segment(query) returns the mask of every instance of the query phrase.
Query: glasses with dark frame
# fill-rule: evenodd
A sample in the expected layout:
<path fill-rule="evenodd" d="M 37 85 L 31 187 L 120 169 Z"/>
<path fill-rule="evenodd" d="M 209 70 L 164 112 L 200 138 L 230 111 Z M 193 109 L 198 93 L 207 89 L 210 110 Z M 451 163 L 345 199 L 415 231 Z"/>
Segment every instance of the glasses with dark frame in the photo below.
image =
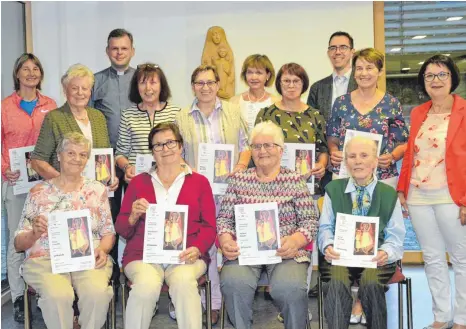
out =
<path fill-rule="evenodd" d="M 254 143 L 256 144 L 251 144 L 250 147 L 254 150 L 258 151 L 262 149 L 262 147 L 267 151 L 269 151 L 275 148 L 276 147 L 281 147 L 281 146 L 275 143 L 265 143 L 259 144 L 261 143 Z"/>
<path fill-rule="evenodd" d="M 162 151 L 165 146 L 168 148 L 166 149 L 172 149 L 176 147 L 178 145 L 179 141 L 180 140 L 168 140 L 167 142 L 163 143 L 157 143 L 153 144 L 152 149 L 153 151 L 158 152 Z"/>
<path fill-rule="evenodd" d="M 442 71 L 437 74 L 429 73 L 423 75 L 426 82 L 430 82 L 434 81 L 435 77 L 439 77 L 437 78 L 441 81 L 443 81 L 447 80 L 451 73 Z"/>
<path fill-rule="evenodd" d="M 209 80 L 207 81 L 195 81 L 194 83 L 195 87 L 199 88 L 200 89 L 207 85 L 210 89 L 211 88 L 216 84 L 217 84 L 217 81 Z"/>
<path fill-rule="evenodd" d="M 332 53 L 337 52 L 335 51 L 340 50 L 340 52 L 345 53 L 349 50 L 351 49 L 351 47 L 346 45 L 342 45 L 338 46 L 329 46 L 328 49 L 329 52 Z"/>

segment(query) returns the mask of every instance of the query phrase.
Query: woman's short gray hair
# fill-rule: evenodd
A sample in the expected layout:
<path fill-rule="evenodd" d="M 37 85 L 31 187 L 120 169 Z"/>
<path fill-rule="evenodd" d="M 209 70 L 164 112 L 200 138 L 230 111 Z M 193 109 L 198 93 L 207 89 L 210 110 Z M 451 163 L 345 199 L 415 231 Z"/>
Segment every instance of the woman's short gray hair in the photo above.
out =
<path fill-rule="evenodd" d="M 255 137 L 259 135 L 263 135 L 272 136 L 274 140 L 274 142 L 283 148 L 284 146 L 284 137 L 282 129 L 277 125 L 271 121 L 266 121 L 258 124 L 252 129 L 250 137 L 251 142 L 251 144 Z"/>
<path fill-rule="evenodd" d="M 91 144 L 90 140 L 86 138 L 83 134 L 76 132 L 70 132 L 65 134 L 59 143 L 57 147 L 57 154 L 59 154 L 65 150 L 69 143 L 70 144 L 79 145 L 83 145 L 88 151 L 88 158 L 90 157 L 91 151 Z"/>
<path fill-rule="evenodd" d="M 81 77 L 81 78 L 85 77 L 89 78 L 90 82 L 90 85 L 91 89 L 94 84 L 94 75 L 92 71 L 86 66 L 78 63 L 79 64 L 75 64 L 68 68 L 68 69 L 62 77 L 61 80 L 62 85 L 65 90 L 70 80 L 77 77 Z"/>

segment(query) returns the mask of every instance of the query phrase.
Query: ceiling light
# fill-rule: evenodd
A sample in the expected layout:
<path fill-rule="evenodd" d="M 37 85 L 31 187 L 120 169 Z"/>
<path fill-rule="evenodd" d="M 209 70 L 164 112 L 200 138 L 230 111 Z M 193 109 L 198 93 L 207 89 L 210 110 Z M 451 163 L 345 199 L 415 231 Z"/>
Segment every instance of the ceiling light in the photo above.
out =
<path fill-rule="evenodd" d="M 412 37 L 412 39 L 422 39 L 426 38 L 426 35 L 420 35 Z"/>
<path fill-rule="evenodd" d="M 419 62 L 418 65 L 421 65 L 425 63 L 422 61 L 423 62 Z"/>
<path fill-rule="evenodd" d="M 462 19 L 464 17 L 460 16 L 456 16 L 458 17 L 450 17 L 445 20 L 447 21 L 458 21 Z"/>
<path fill-rule="evenodd" d="M 393 52 L 397 52 L 401 51 L 401 48 L 393 48 L 389 51 Z"/>
<path fill-rule="evenodd" d="M 445 56 L 450 56 L 452 54 L 442 54 Z"/>
<path fill-rule="evenodd" d="M 401 69 L 402 71 L 406 71 L 410 70 L 410 67 L 406 67 Z"/>

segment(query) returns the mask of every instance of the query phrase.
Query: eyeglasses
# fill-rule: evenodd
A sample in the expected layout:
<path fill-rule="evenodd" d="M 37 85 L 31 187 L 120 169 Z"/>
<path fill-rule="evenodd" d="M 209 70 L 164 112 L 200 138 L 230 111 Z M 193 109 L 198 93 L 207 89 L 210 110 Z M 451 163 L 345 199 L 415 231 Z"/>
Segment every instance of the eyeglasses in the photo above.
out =
<path fill-rule="evenodd" d="M 287 79 L 283 79 L 285 80 L 281 80 L 281 84 L 285 86 L 289 86 L 293 83 L 296 86 L 301 86 L 302 84 L 302 80 L 300 79 L 291 80 Z"/>
<path fill-rule="evenodd" d="M 250 146 L 253 150 L 260 151 L 263 146 L 266 151 L 269 151 L 275 148 L 276 147 L 281 147 L 281 146 L 275 143 L 265 143 L 261 144 L 255 143 L 257 144 L 251 144 Z"/>
<path fill-rule="evenodd" d="M 441 81 L 443 81 L 447 80 L 450 75 L 450 73 L 448 72 L 443 72 L 443 71 L 437 74 L 430 73 L 426 74 L 423 75 L 426 82 L 430 82 L 434 81 L 435 77 L 439 77 L 437 78 Z"/>
<path fill-rule="evenodd" d="M 206 85 L 210 88 L 212 88 L 216 83 L 217 85 L 217 81 L 207 80 L 209 81 L 195 81 L 194 83 L 195 87 L 199 88 L 200 89 L 204 87 Z"/>
<path fill-rule="evenodd" d="M 168 149 L 172 149 L 176 147 L 179 142 L 178 140 L 168 140 L 167 142 L 163 143 L 159 143 L 153 144 L 152 149 L 153 151 L 158 152 L 162 151 L 165 145 L 167 148 Z"/>
<path fill-rule="evenodd" d="M 137 69 L 144 70 L 149 68 L 151 69 L 155 69 L 159 68 L 159 66 L 155 64 L 151 63 L 147 63 L 143 64 L 137 65 Z"/>
<path fill-rule="evenodd" d="M 328 49 L 329 52 L 332 53 L 336 52 L 338 50 L 343 53 L 347 52 L 347 51 L 352 48 L 346 45 L 342 45 L 338 46 L 329 46 Z"/>

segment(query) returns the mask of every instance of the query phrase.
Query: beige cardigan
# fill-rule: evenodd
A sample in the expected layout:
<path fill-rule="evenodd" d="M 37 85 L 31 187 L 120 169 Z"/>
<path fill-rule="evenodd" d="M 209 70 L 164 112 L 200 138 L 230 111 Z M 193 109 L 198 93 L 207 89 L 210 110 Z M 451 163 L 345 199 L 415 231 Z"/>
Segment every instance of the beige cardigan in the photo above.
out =
<path fill-rule="evenodd" d="M 196 170 L 197 170 L 198 160 L 198 151 L 199 143 L 202 143 L 190 107 L 182 109 L 178 114 L 175 121 L 179 128 L 184 140 L 184 159 L 189 166 Z M 248 130 L 247 125 L 241 115 L 239 105 L 235 105 L 225 101 L 221 100 L 222 108 L 223 135 L 225 136 L 225 144 L 233 144 L 235 148 L 234 153 L 234 163 L 237 164 L 239 153 L 239 140 L 240 130 L 244 130 L 246 136 L 248 136 Z"/>

